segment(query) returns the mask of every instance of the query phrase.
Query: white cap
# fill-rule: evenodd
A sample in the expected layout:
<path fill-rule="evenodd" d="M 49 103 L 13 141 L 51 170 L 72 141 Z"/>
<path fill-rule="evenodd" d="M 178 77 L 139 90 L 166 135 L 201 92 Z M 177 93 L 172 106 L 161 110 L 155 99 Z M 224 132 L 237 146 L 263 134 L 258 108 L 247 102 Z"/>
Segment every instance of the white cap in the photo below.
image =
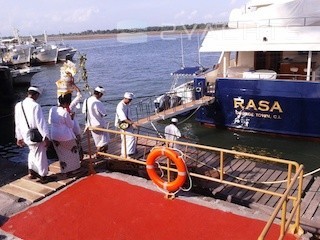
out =
<path fill-rule="evenodd" d="M 30 86 L 28 89 L 28 91 L 35 91 L 39 93 L 40 95 L 41 93 L 41 91 L 38 87 L 34 86 Z"/>
<path fill-rule="evenodd" d="M 94 91 L 96 91 L 103 94 L 105 91 L 103 87 L 99 86 L 95 88 Z"/>
<path fill-rule="evenodd" d="M 173 118 L 172 117 L 171 122 L 176 123 L 178 122 L 178 119 L 177 118 Z"/>
<path fill-rule="evenodd" d="M 133 99 L 134 94 L 129 92 L 127 92 L 124 94 L 124 98 L 129 99 Z"/>

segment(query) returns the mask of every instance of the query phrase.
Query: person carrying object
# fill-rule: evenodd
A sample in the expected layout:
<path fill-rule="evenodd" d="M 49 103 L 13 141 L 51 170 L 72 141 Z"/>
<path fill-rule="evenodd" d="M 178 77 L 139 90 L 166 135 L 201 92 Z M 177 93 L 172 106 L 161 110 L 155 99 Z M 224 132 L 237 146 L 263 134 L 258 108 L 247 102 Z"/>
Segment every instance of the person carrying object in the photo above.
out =
<path fill-rule="evenodd" d="M 94 89 L 93 95 L 88 98 L 84 100 L 82 111 L 85 115 L 86 119 L 86 128 L 90 126 L 100 128 L 107 128 L 107 123 L 104 117 L 106 117 L 107 113 L 105 108 L 103 104 L 100 100 L 104 94 L 106 90 L 101 86 L 99 86 Z M 91 131 L 92 136 L 96 147 L 98 152 L 107 152 L 109 140 L 110 140 L 109 133 L 101 131 Z"/>
<path fill-rule="evenodd" d="M 34 179 L 39 178 L 41 183 L 45 183 L 56 179 L 52 176 L 48 176 L 48 161 L 46 153 L 47 148 L 50 144 L 48 127 L 45 119 L 43 113 L 41 106 L 36 102 L 41 94 L 41 90 L 35 86 L 28 87 L 27 96 L 23 101 L 19 102 L 15 105 L 15 112 L 14 116 L 15 122 L 15 134 L 17 141 L 17 145 L 20 147 L 27 145 L 29 149 L 28 160 L 28 164 L 29 178 Z M 31 140 L 30 129 L 34 129 L 38 129 L 39 133 L 41 134 L 40 139 L 35 142 Z"/>
<path fill-rule="evenodd" d="M 68 93 L 64 95 L 60 95 L 58 99 L 59 103 L 59 106 L 52 107 L 49 112 L 49 117 L 48 121 L 51 126 L 51 138 L 53 142 L 53 145 L 58 157 L 60 163 L 61 173 L 66 173 L 68 174 L 80 168 L 80 158 L 79 149 L 73 129 L 74 127 L 74 115 L 69 112 L 69 107 L 71 102 L 72 94 Z"/>
<path fill-rule="evenodd" d="M 127 92 L 126 92 L 123 97 L 123 98 L 118 104 L 116 108 L 115 125 L 122 132 L 130 133 L 134 133 L 134 129 L 138 129 L 138 125 L 134 122 L 133 123 L 131 112 L 130 105 L 134 96 L 133 93 Z M 136 153 L 136 138 L 133 136 L 125 135 L 121 134 L 121 156 L 125 157 L 130 156 Z M 126 142 L 126 146 L 124 145 Z"/>

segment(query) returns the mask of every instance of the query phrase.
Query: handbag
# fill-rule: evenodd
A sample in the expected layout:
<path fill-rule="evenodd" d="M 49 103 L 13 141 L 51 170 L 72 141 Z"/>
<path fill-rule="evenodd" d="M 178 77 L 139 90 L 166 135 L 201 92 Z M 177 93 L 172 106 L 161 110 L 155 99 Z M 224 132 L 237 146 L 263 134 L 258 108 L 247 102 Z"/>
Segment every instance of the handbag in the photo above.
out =
<path fill-rule="evenodd" d="M 29 135 L 31 141 L 34 142 L 42 142 L 43 140 L 43 138 L 41 134 L 37 128 L 32 128 L 30 129 L 29 129 L 27 134 Z"/>
<path fill-rule="evenodd" d="M 34 142 L 42 142 L 43 140 L 43 138 L 41 134 L 37 128 L 30 128 L 29 124 L 27 120 L 25 112 L 23 106 L 23 102 L 21 102 L 21 105 L 23 112 L 27 125 L 29 129 L 27 133 L 27 135 L 33 143 Z"/>

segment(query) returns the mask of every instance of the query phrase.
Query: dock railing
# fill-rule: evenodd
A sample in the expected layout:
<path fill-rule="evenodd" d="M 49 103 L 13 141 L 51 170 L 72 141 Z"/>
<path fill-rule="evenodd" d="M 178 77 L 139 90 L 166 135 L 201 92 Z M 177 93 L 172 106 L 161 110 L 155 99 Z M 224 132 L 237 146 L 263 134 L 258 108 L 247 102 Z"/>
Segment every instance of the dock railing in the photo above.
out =
<path fill-rule="evenodd" d="M 227 185 L 273 196 L 280 198 L 270 218 L 261 233 L 258 239 L 264 239 L 274 221 L 280 216 L 280 228 L 279 239 L 283 239 L 287 232 L 294 234 L 301 234 L 300 221 L 300 207 L 302 191 L 303 177 L 303 166 L 293 161 L 275 158 L 242 152 L 197 144 L 188 142 L 178 141 L 173 141 L 162 138 L 155 137 L 155 135 L 144 135 L 109 129 L 89 127 L 91 131 L 100 131 L 109 133 L 110 138 L 109 146 L 116 142 L 118 148 L 121 148 L 121 136 L 124 141 L 124 155 L 121 156 L 120 149 L 116 150 L 110 147 L 108 152 L 95 152 L 92 144 L 90 131 L 87 132 L 89 163 L 89 167 L 90 173 L 94 173 L 93 160 L 94 154 L 99 155 L 111 160 L 125 161 L 146 166 L 146 160 L 149 153 L 155 147 L 169 147 L 169 144 L 176 144 L 179 148 L 179 152 L 186 153 L 184 156 L 187 160 L 197 160 L 187 155 L 191 152 L 203 151 L 217 155 L 219 159 L 219 164 L 215 168 L 219 173 L 219 177 L 213 177 L 189 171 L 188 176 Z M 286 186 L 284 193 L 274 191 L 251 186 L 238 182 L 227 180 L 228 175 L 225 171 L 226 165 L 226 159 L 231 157 L 233 159 L 237 159 L 241 158 L 247 160 L 272 164 L 281 165 L 287 171 L 287 175 L 283 180 Z M 136 158 L 132 158 L 127 155 L 126 142 L 126 135 L 135 137 L 138 145 L 143 146 L 137 149 L 141 154 Z M 177 173 L 177 169 L 173 167 L 169 160 L 163 162 L 158 167 L 166 172 L 168 177 L 168 182 L 170 182 L 170 172 Z M 288 204 L 291 200 L 292 204 L 291 211 L 288 211 Z M 200 165 L 205 164 L 200 162 Z"/>

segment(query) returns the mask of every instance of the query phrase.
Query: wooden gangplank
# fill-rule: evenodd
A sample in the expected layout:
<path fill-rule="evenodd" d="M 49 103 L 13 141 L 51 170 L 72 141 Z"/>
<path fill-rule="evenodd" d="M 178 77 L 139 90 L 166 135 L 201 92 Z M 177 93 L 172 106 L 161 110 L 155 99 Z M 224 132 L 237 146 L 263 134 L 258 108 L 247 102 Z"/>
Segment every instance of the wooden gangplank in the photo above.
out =
<path fill-rule="evenodd" d="M 191 110 L 197 109 L 200 106 L 208 104 L 214 100 L 214 96 L 204 96 L 198 100 L 194 100 L 188 103 L 177 106 L 163 111 L 146 117 L 138 120 L 137 122 L 139 125 L 143 125 L 154 121 L 164 120 L 180 114 L 182 114 Z"/>
<path fill-rule="evenodd" d="M 59 161 L 56 161 L 49 165 L 49 176 L 55 175 L 57 178 L 57 180 L 46 183 L 42 183 L 37 179 L 29 179 L 28 176 L 23 176 L 23 177 L 5 185 L 0 187 L 0 191 L 25 199 L 31 202 L 35 202 L 40 200 L 50 195 L 75 181 L 79 178 L 87 174 L 87 167 L 81 167 L 77 173 L 72 176 L 68 177 L 63 176 L 59 175 L 60 171 Z"/>

